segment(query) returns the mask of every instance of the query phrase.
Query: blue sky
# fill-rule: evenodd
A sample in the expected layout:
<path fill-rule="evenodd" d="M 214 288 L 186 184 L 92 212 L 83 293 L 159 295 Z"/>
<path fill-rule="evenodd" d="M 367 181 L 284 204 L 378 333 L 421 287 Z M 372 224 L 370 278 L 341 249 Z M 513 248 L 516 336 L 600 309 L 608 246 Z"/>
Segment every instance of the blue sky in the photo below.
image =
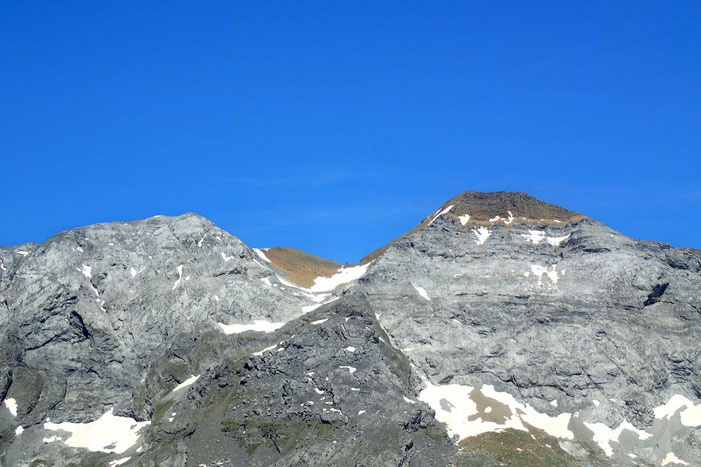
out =
<path fill-rule="evenodd" d="M 697 2 L 216 2 L 18 2 L 0 2 L 0 152 L 1 164 L 0 245 L 43 240 L 61 230 L 99 222 L 198 212 L 252 246 L 292 246 L 341 262 L 352 261 L 407 230 L 450 197 L 464 190 L 517 190 L 586 214 L 628 235 L 701 249 L 701 4 Z"/>

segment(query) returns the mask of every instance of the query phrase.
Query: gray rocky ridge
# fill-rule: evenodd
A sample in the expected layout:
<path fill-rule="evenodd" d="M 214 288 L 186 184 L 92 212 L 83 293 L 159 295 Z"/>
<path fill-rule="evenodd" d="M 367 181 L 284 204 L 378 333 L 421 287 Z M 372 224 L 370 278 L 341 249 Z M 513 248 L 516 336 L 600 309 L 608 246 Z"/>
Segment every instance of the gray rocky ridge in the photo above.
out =
<path fill-rule="evenodd" d="M 421 465 L 701 465 L 701 252 L 631 239 L 592 219 L 519 193 L 465 193 L 448 201 L 412 231 L 365 257 L 359 266 L 341 268 L 335 276 L 320 275 L 312 286 L 294 283 L 296 254 L 285 256 L 286 276 L 262 250 L 252 249 L 197 214 L 155 218 L 135 222 L 101 224 L 63 232 L 42 243 L 0 248 L 0 464 L 9 466 L 74 465 Z M 304 281 L 319 263 L 304 257 Z"/>

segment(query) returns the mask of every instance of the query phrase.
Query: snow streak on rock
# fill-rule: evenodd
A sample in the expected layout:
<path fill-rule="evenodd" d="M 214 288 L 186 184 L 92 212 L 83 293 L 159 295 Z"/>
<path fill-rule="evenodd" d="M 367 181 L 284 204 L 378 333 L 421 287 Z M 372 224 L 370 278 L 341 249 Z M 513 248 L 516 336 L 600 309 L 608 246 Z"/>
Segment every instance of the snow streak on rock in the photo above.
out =
<path fill-rule="evenodd" d="M 451 205 L 436 214 L 428 224 L 429 225 L 430 225 L 439 217 L 444 214 L 445 214 L 450 211 L 453 207 L 453 205 Z"/>
<path fill-rule="evenodd" d="M 412 285 L 417 292 L 418 292 L 420 296 L 429 301 L 430 301 L 430 298 L 425 290 L 425 289 L 414 284 L 412 284 Z"/>
<path fill-rule="evenodd" d="M 248 331 L 264 332 L 267 333 L 272 332 L 282 327 L 286 323 L 278 322 L 271 322 L 263 320 L 256 320 L 252 323 L 244 324 L 233 324 L 227 325 L 222 323 L 218 323 L 219 326 L 224 333 L 228 335 L 231 334 L 236 334 Z"/>
<path fill-rule="evenodd" d="M 192 375 L 192 376 L 188 378 L 173 389 L 172 392 L 175 392 L 186 387 L 191 385 L 199 379 L 200 375 L 194 376 L 196 375 Z"/>
<path fill-rule="evenodd" d="M 363 276 L 366 272 L 371 263 L 366 263 L 368 264 L 340 268 L 337 273 L 330 277 L 317 277 L 314 282 L 314 283 L 309 289 L 312 293 L 329 292 L 334 290 L 339 286 L 350 282 Z"/>

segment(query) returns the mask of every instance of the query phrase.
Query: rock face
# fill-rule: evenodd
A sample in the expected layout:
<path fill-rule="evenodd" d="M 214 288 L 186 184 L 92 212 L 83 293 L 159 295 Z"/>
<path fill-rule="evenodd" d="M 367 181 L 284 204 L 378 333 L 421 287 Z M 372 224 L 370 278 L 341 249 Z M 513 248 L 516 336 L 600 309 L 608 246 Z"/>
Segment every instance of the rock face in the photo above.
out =
<path fill-rule="evenodd" d="M 363 266 L 332 271 L 338 265 L 294 252 L 253 250 L 200 216 L 158 217 L 139 222 L 104 224 L 63 232 L 42 243 L 0 249 L 0 458 L 5 465 L 374 465 L 699 465 L 701 461 L 701 255 L 698 251 L 630 239 L 589 218 L 520 193 L 465 193 L 452 198 L 410 232 L 365 258 Z M 319 268 L 317 281 L 310 281 L 309 272 Z"/>

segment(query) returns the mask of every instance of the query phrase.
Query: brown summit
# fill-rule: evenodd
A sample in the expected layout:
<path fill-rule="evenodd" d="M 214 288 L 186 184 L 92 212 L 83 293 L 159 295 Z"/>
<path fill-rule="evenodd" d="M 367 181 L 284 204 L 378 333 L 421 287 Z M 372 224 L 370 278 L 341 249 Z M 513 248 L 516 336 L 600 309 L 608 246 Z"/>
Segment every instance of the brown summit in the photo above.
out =
<path fill-rule="evenodd" d="M 493 192 L 489 193 L 472 191 L 466 191 L 450 199 L 439 208 L 421 221 L 416 227 L 362 258 L 361 264 L 371 261 L 379 256 L 393 243 L 428 226 L 440 217 L 450 218 L 466 228 L 470 226 L 491 226 L 497 224 L 509 226 L 515 223 L 524 223 L 534 225 L 554 225 L 559 226 L 578 221 L 586 217 L 580 213 L 574 212 L 552 204 L 541 201 L 532 196 L 522 192 Z"/>
<path fill-rule="evenodd" d="M 268 248 L 264 250 L 264 254 L 270 261 L 273 266 L 282 272 L 291 280 L 298 285 L 305 287 L 311 287 L 317 277 L 332 277 L 337 271 L 342 266 L 338 263 L 311 255 L 295 248 L 283 247 Z"/>
<path fill-rule="evenodd" d="M 440 212 L 452 205 L 453 207 L 444 215 L 457 219 L 462 215 L 466 214 L 470 216 L 468 224 L 473 225 L 490 225 L 494 223 L 493 219 L 499 216 L 500 220 L 506 219 L 508 222 L 511 218 L 515 222 L 539 225 L 550 224 L 565 224 L 579 220 L 586 216 L 546 202 L 541 201 L 531 195 L 521 192 L 494 192 L 490 193 L 467 191 L 448 200 L 437 212 Z M 430 222 L 434 213 L 422 222 Z"/>

